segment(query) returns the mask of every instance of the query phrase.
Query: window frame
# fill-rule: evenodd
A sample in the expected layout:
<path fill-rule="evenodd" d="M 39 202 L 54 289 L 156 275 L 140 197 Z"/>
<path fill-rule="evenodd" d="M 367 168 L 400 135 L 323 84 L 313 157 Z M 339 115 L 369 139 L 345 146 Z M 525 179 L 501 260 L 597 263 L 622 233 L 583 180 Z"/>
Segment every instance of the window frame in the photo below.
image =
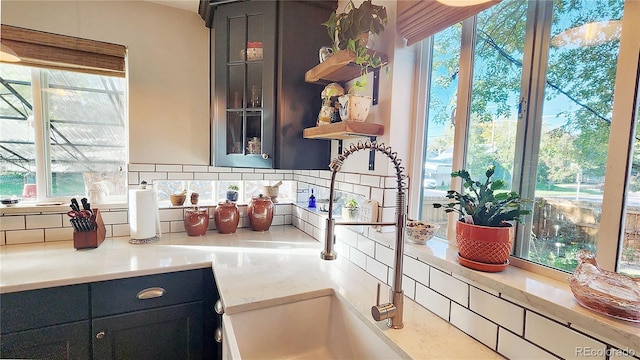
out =
<path fill-rule="evenodd" d="M 631 173 L 631 163 L 640 88 L 640 38 L 633 35 L 640 33 L 640 2 L 626 0 L 623 9 L 623 27 L 618 58 L 615 85 L 618 90 L 614 94 L 612 121 L 610 139 L 628 139 L 623 146 L 626 151 L 621 151 L 621 141 L 610 141 L 605 174 L 606 179 L 602 203 L 602 216 L 598 238 L 597 261 L 602 268 L 613 271 L 617 270 L 624 234 L 627 181 Z M 531 166 L 537 157 L 538 145 L 532 146 L 540 140 L 541 122 L 532 120 L 541 113 L 544 95 L 552 13 L 552 2 L 528 1 L 525 47 L 525 54 L 531 54 L 523 62 L 523 79 L 538 79 L 531 87 L 537 92 L 532 92 L 528 87 L 531 83 L 521 81 L 521 100 L 526 103 L 520 115 L 525 121 L 519 121 L 513 177 L 514 189 L 522 194 L 524 198 L 531 198 L 535 190 L 535 181 L 527 183 L 526 179 L 535 179 L 536 167 Z M 464 169 L 473 75 L 473 52 L 475 48 L 477 15 L 462 21 L 462 43 L 461 47 L 453 163 L 453 169 Z M 419 79 L 416 113 L 419 117 L 414 148 L 413 170 L 411 174 L 417 181 L 412 181 L 411 197 L 421 200 L 411 203 L 410 212 L 415 218 L 420 218 L 422 191 L 421 180 L 424 176 L 424 156 L 428 101 L 431 66 L 430 60 L 433 36 L 423 41 L 418 49 Z M 548 267 L 511 255 L 511 263 L 516 266 L 557 279 L 566 279 L 566 272 Z M 517 225 L 515 247 L 517 256 L 522 256 L 523 250 L 528 247 L 528 239 L 523 235 L 531 232 L 531 214 L 524 225 Z M 448 240 L 455 241 L 455 214 L 450 214 L 448 224 Z M 453 177 L 451 188 L 461 190 L 461 180 Z"/>

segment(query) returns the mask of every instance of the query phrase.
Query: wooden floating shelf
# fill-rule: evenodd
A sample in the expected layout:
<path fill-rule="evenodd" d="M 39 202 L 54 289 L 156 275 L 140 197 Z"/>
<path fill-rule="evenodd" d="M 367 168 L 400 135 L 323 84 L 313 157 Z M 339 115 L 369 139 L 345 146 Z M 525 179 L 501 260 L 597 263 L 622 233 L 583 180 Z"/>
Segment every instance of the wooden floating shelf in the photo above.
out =
<path fill-rule="evenodd" d="M 312 83 L 326 84 L 332 82 L 344 82 L 355 78 L 361 75 L 361 67 L 354 62 L 356 57 L 353 52 L 346 50 L 341 50 L 336 53 L 305 73 L 305 82 Z M 380 56 L 383 65 L 387 64 L 388 60 L 387 55 L 381 52 L 369 50 L 370 55 Z M 369 72 L 374 69 L 368 68 Z"/>
<path fill-rule="evenodd" d="M 372 123 L 348 121 L 344 121 L 335 123 L 327 125 L 319 126 L 307 128 L 303 130 L 303 134 L 304 138 L 321 139 L 335 139 L 342 140 L 354 137 L 365 137 L 380 136 L 384 134 L 384 125 Z"/>

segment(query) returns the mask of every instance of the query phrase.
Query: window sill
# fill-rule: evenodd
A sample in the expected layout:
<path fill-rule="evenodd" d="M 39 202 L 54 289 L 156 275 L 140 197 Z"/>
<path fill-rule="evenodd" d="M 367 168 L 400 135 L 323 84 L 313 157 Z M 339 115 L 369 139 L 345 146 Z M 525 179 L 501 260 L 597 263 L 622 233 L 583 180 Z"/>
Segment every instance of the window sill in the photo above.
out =
<path fill-rule="evenodd" d="M 457 260 L 457 247 L 451 246 L 444 240 L 436 238 L 429 241 L 424 246 L 406 242 L 405 255 L 428 264 L 507 300 L 551 318 L 558 322 L 576 330 L 595 337 L 605 339 L 620 348 L 630 348 L 640 352 L 640 324 L 612 318 L 593 312 L 578 304 L 570 289 L 567 281 L 561 281 L 512 265 L 502 272 L 496 273 L 489 273 L 477 271 L 461 266 Z M 384 244 L 394 247 L 395 238 L 393 234 L 387 234 L 369 230 L 369 236 Z"/>

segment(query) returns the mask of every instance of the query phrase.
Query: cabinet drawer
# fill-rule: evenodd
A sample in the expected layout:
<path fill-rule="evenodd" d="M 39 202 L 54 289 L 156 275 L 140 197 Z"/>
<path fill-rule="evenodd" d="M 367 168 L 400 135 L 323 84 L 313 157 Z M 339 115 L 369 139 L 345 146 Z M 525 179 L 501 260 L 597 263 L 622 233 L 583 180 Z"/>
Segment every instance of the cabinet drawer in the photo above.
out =
<path fill-rule="evenodd" d="M 158 307 L 182 303 L 202 300 L 203 292 L 202 280 L 203 272 L 199 270 L 194 270 L 124 279 L 99 282 L 91 284 L 92 317 L 96 317 Z"/>
<path fill-rule="evenodd" d="M 87 284 L 75 285 L 10 293 L 0 295 L 1 319 L 0 325 L 2 334 L 79 321 L 89 319 L 89 292 Z"/>

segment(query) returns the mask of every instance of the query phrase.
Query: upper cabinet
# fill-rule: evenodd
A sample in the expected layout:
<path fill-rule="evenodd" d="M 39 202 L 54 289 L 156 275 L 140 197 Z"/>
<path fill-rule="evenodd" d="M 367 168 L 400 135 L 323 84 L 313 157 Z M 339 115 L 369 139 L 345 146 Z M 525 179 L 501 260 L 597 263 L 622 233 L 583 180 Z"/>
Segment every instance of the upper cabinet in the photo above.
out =
<path fill-rule="evenodd" d="M 329 162 L 330 150 L 328 141 L 315 141 L 303 138 L 303 129 L 315 125 L 321 103 L 319 86 L 305 82 L 305 72 L 319 63 L 318 52 L 321 47 L 331 43 L 322 24 L 336 8 L 336 1 L 249 1 L 227 3 L 216 7 L 212 25 L 216 28 L 212 33 L 211 56 L 211 92 L 213 140 L 212 157 L 216 166 L 246 167 L 284 169 L 326 169 Z"/>

